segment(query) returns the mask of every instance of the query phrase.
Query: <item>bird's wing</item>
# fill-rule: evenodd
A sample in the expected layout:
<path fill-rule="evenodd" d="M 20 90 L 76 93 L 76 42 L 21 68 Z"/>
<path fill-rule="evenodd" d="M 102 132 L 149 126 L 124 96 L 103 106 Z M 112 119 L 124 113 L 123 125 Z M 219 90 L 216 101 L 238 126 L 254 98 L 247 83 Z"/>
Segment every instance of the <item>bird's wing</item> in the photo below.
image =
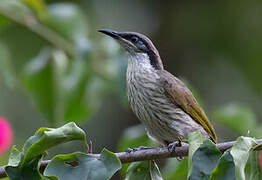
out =
<path fill-rule="evenodd" d="M 210 137 L 216 144 L 216 135 L 214 129 L 212 125 L 208 119 L 205 113 L 200 106 L 192 93 L 186 86 L 182 81 L 175 77 L 167 71 L 163 70 L 160 74 L 161 74 L 161 80 L 164 86 L 165 94 L 166 92 L 167 97 L 171 99 L 172 102 L 179 106 L 187 113 L 197 122 L 203 127 L 210 136 Z"/>

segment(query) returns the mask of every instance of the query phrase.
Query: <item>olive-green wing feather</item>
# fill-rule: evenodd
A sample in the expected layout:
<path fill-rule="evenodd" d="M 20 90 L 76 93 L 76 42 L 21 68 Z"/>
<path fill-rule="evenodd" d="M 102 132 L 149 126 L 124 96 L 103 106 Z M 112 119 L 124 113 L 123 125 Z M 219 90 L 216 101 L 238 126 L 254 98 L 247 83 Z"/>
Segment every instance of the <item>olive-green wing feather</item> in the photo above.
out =
<path fill-rule="evenodd" d="M 171 99 L 171 101 L 179 106 L 187 113 L 197 122 L 203 127 L 210 136 L 211 139 L 216 143 L 217 138 L 214 129 L 212 125 L 208 119 L 205 113 L 200 106 L 192 93 L 186 86 L 182 81 L 175 77 L 167 71 L 163 70 L 160 74 L 161 74 L 161 80 L 164 86 L 165 92 L 167 96 Z"/>

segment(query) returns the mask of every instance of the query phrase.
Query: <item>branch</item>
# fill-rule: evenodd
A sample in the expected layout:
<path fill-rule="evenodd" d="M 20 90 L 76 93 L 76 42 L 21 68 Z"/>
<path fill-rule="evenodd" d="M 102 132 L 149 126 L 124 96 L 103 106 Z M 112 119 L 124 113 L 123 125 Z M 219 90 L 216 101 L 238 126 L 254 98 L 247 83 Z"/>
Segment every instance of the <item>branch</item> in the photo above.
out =
<path fill-rule="evenodd" d="M 135 151 L 130 153 L 124 152 L 115 153 L 116 157 L 117 155 L 121 162 L 122 163 L 127 163 L 139 161 L 151 160 L 168 158 L 175 157 L 183 157 L 188 155 L 188 144 L 185 144 L 181 147 L 176 147 L 175 152 L 176 153 L 170 153 L 167 147 L 159 148 L 155 148 L 143 150 Z M 226 150 L 231 148 L 235 143 L 237 141 L 231 141 L 229 142 L 225 142 L 217 144 L 216 145 L 217 148 L 222 152 L 226 151 Z M 51 160 L 46 160 L 41 162 L 40 168 L 40 172 L 43 172 L 46 167 L 50 161 Z M 3 167 L 0 167 L 0 178 L 3 178 L 7 176 L 4 170 L 5 166 L 1 166 Z M 100 154 L 87 154 L 95 158 L 99 158 Z M 255 150 L 262 150 L 262 145 L 261 145 L 254 149 Z M 256 141 L 258 144 L 262 144 L 262 139 Z"/>

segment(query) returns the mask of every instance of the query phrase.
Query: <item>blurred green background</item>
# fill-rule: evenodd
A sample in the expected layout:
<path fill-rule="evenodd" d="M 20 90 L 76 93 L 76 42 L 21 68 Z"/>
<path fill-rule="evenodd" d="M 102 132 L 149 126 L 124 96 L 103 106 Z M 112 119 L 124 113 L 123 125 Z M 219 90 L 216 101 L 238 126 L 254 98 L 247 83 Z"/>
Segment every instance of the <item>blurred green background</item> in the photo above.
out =
<path fill-rule="evenodd" d="M 104 28 L 120 31 L 134 31 L 142 33 L 150 37 L 159 51 L 166 70 L 184 80 L 190 87 L 202 105 L 215 127 L 219 141 L 234 140 L 237 136 L 246 134 L 250 129 L 250 135 L 260 139 L 262 135 L 261 117 L 262 97 L 261 69 L 262 65 L 262 1 L 255 0 L 247 1 L 242 0 L 238 1 L 170 1 L 115 0 L 111 1 L 79 0 L 75 1 L 57 0 L 0 0 L 0 115 L 8 118 L 14 130 L 14 143 L 20 148 L 26 139 L 34 133 L 40 126 L 57 127 L 70 121 L 76 121 L 87 133 L 88 139 L 92 141 L 94 152 L 100 152 L 104 146 L 111 151 L 124 150 L 127 146 L 150 145 L 142 127 L 136 125 L 140 123 L 129 108 L 125 92 L 125 74 L 127 62 L 127 56 L 117 43 L 96 31 Z M 50 156 L 58 152 L 68 153 L 83 148 L 76 143 L 70 143 L 50 151 Z M 171 161 L 162 169 L 168 174 L 168 167 L 180 166 Z M 0 157 L 0 165 L 6 164 L 8 153 Z M 173 176 L 183 179 L 185 174 L 169 174 L 165 178 Z M 113 178 L 118 179 L 119 175 Z"/>

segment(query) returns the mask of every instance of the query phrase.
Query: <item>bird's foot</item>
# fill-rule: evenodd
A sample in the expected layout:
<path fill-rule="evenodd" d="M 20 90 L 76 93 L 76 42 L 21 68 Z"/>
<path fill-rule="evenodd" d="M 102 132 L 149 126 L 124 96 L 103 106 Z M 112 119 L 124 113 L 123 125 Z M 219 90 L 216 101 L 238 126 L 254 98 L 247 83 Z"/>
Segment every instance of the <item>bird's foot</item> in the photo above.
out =
<path fill-rule="evenodd" d="M 177 147 L 181 147 L 182 145 L 182 141 L 179 137 L 178 141 L 176 141 L 172 143 L 168 144 L 168 151 L 173 154 L 174 153 L 175 153 L 176 146 Z"/>
<path fill-rule="evenodd" d="M 149 147 L 141 146 L 137 148 L 127 148 L 125 152 L 130 153 L 143 150 L 154 149 L 154 147 Z"/>

